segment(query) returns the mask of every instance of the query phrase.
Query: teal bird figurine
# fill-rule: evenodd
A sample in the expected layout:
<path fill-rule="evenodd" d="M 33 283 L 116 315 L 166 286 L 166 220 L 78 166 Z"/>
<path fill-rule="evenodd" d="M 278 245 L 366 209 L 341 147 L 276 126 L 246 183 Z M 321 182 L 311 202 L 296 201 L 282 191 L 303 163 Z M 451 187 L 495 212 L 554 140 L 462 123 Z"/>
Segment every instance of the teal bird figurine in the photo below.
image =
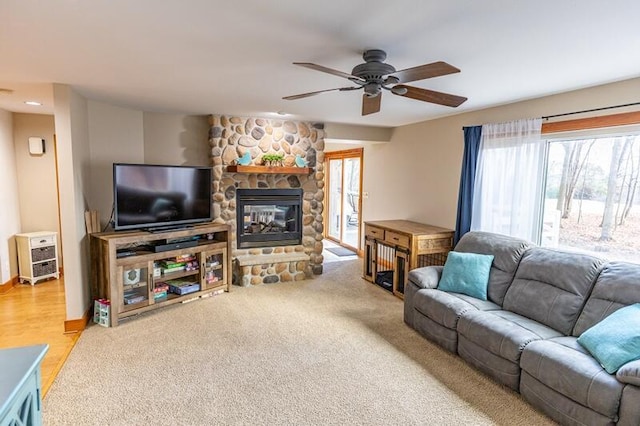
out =
<path fill-rule="evenodd" d="M 236 160 L 237 164 L 240 165 L 249 165 L 251 162 L 251 154 L 248 150 L 247 152 Z"/>
<path fill-rule="evenodd" d="M 306 167 L 308 163 L 307 162 L 306 160 L 302 158 L 298 153 L 295 158 L 295 163 L 297 167 Z"/>

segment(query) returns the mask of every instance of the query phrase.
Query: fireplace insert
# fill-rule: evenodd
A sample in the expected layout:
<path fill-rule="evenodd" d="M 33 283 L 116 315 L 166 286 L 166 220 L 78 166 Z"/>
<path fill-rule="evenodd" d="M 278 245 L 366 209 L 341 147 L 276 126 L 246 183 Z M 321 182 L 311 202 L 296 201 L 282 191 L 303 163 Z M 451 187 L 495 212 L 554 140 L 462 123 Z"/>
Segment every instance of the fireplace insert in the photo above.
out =
<path fill-rule="evenodd" d="M 244 248 L 274 246 L 291 245 L 301 244 L 302 238 L 302 189 L 236 189 L 237 248 Z"/>

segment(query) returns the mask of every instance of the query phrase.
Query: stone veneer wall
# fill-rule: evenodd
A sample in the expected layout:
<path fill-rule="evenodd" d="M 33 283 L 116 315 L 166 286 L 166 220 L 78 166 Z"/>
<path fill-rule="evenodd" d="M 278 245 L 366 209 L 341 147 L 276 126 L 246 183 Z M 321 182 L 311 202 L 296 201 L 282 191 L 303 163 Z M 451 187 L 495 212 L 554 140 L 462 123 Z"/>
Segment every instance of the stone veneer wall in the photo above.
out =
<path fill-rule="evenodd" d="M 301 122 L 274 119 L 230 117 L 222 115 L 211 115 L 209 139 L 213 168 L 214 217 L 216 222 L 230 224 L 232 229 L 233 258 L 250 255 L 268 255 L 304 252 L 310 259 L 306 266 L 298 262 L 287 269 L 277 263 L 259 267 L 245 268 L 244 273 L 251 271 L 251 277 L 242 280 L 254 284 L 296 280 L 315 274 L 321 274 L 323 261 L 322 250 L 324 183 L 324 124 Z M 303 188 L 303 231 L 302 244 L 298 246 L 265 247 L 248 249 L 236 249 L 236 188 Z M 310 175 L 282 174 L 229 173 L 225 170 L 248 152 L 251 158 L 250 165 L 261 165 L 262 155 L 270 153 L 281 153 L 285 155 L 284 166 L 294 166 L 296 154 L 302 157 L 314 171 Z"/>

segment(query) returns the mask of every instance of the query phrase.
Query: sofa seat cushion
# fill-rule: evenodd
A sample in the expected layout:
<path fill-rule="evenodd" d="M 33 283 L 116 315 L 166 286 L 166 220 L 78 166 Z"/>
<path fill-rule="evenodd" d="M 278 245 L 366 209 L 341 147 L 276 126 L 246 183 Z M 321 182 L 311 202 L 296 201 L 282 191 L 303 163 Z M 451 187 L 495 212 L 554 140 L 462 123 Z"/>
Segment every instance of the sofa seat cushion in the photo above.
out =
<path fill-rule="evenodd" d="M 494 354 L 513 363 L 519 363 L 521 354 L 526 345 L 533 341 L 562 336 L 560 332 L 523 316 L 505 310 L 490 311 L 469 310 L 463 313 L 458 323 L 458 333 L 477 345 Z"/>
<path fill-rule="evenodd" d="M 493 302 L 480 300 L 460 293 L 451 293 L 435 289 L 423 289 L 416 293 L 414 299 L 414 308 L 421 314 L 429 318 L 433 321 L 443 326 L 453 330 L 457 329 L 458 320 L 463 313 L 469 310 L 498 310 L 501 308 Z"/>
<path fill-rule="evenodd" d="M 578 403 L 612 419 L 617 417 L 620 400 L 624 386 L 612 375 L 608 374 L 590 354 L 578 343 L 576 337 L 559 337 L 546 340 L 535 341 L 526 346 L 520 362 L 521 368 L 544 385 Z"/>

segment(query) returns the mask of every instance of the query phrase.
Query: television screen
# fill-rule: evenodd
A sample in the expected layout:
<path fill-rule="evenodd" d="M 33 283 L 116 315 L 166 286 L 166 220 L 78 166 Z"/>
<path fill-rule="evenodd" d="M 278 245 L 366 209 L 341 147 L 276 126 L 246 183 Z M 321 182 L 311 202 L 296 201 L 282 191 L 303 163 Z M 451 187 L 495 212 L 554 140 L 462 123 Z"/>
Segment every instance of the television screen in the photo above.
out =
<path fill-rule="evenodd" d="M 211 193 L 212 171 L 209 167 L 130 164 L 115 163 L 113 167 L 114 211 L 114 230 L 178 227 L 212 220 L 212 197 Z"/>

